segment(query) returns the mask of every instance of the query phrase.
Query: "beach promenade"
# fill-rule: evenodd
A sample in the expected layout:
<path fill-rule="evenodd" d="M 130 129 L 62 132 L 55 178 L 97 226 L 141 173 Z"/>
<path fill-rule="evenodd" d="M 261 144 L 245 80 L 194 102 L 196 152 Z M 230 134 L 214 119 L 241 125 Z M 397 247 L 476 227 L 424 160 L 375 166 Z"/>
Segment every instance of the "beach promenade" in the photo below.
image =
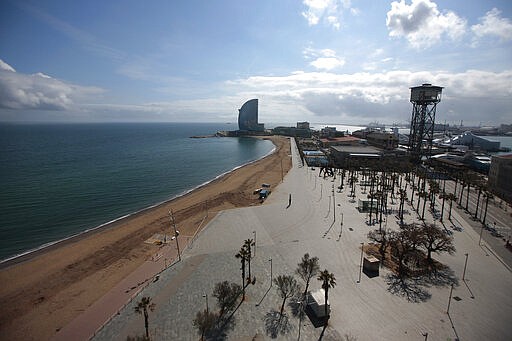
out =
<path fill-rule="evenodd" d="M 207 225 L 190 248 L 184 251 L 181 262 L 161 273 L 158 281 L 150 283 L 138 296 L 96 333 L 94 340 L 126 340 L 127 336 L 143 335 L 144 331 L 143 317 L 134 313 L 133 307 L 141 296 L 150 296 L 156 304 L 155 310 L 149 314 L 150 332 L 153 340 L 198 340 L 200 336 L 191 324 L 197 312 L 206 308 L 218 311 L 212 293 L 215 283 L 226 280 L 241 284 L 240 261 L 234 257 L 246 239 L 256 237 L 256 254 L 251 264 L 256 283 L 246 287 L 246 300 L 239 305 L 231 321 L 224 330 L 226 340 L 265 340 L 269 339 L 290 340 L 319 340 L 323 327 L 314 327 L 307 315 L 302 321 L 294 315 L 290 306 L 286 306 L 286 314 L 281 323 L 277 322 L 281 300 L 270 278 L 282 274 L 293 274 L 304 252 L 319 257 L 321 269 L 327 269 L 335 275 L 337 284 L 330 292 L 331 318 L 322 340 L 340 340 L 346 337 L 357 340 L 510 340 L 512 336 L 512 300 L 511 296 L 512 274 L 510 265 L 483 240 L 479 246 L 479 233 L 472 228 L 456 210 L 452 212 L 455 229 L 450 223 L 445 226 L 453 233 L 456 250 L 455 254 L 433 255 L 435 259 L 449 267 L 442 277 L 431 281 L 410 281 L 405 284 L 396 282 L 385 268 L 381 268 L 380 276 L 370 278 L 363 273 L 359 283 L 360 269 L 361 243 L 368 243 L 366 234 L 377 227 L 366 224 L 367 214 L 357 211 L 357 199 L 366 197 L 358 186 L 355 201 L 348 197 L 348 192 L 337 193 L 338 180 L 318 177 L 318 171 L 301 165 L 296 148 L 292 139 L 293 167 L 263 205 L 222 211 Z M 394 215 L 389 215 L 386 224 L 387 228 L 399 229 Z M 406 222 L 416 221 L 416 213 L 407 205 Z M 313 278 L 309 290 L 317 290 L 322 284 Z M 426 219 L 433 222 L 434 218 L 427 212 Z M 290 193 L 293 201 L 287 209 Z M 450 299 L 451 283 L 455 283 Z M 398 201 L 391 208 L 398 207 Z"/>

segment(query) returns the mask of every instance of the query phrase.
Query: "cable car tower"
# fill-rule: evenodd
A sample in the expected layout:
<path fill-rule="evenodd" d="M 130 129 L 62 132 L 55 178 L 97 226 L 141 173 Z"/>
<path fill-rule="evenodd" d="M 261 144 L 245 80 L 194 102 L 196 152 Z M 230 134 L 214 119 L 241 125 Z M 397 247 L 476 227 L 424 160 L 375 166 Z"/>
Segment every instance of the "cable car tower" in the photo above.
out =
<path fill-rule="evenodd" d="M 414 161 L 419 162 L 423 156 L 430 157 L 431 153 L 435 119 L 436 106 L 441 100 L 442 87 L 436 86 L 426 83 L 420 86 L 412 87 L 410 101 L 413 105 L 409 139 L 409 151 L 411 156 Z"/>

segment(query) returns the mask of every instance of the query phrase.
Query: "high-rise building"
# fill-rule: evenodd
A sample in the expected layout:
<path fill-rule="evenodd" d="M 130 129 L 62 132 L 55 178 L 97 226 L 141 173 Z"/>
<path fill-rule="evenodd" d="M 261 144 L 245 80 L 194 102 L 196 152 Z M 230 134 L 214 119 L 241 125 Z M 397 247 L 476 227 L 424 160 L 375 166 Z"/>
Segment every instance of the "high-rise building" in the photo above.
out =
<path fill-rule="evenodd" d="M 244 131 L 264 131 L 264 124 L 258 124 L 258 99 L 251 99 L 243 104 L 243 105 L 239 110 L 239 115 L 238 120 L 239 130 Z"/>
<path fill-rule="evenodd" d="M 488 184 L 491 190 L 496 194 L 507 201 L 507 202 L 512 203 L 512 183 L 510 180 L 510 174 L 512 174 L 512 154 L 507 154 L 503 155 L 492 155 L 491 162 L 488 179 Z"/>

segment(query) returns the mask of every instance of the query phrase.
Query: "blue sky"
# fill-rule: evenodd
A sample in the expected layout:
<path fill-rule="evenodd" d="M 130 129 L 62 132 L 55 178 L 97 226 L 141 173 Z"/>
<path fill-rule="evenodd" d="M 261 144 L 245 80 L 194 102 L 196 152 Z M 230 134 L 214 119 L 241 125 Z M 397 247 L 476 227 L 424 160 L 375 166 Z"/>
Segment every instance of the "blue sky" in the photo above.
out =
<path fill-rule="evenodd" d="M 248 99 L 259 98 L 260 123 L 291 123 L 305 120 L 318 123 L 365 124 L 374 121 L 385 123 L 408 123 L 413 106 L 409 103 L 410 87 L 428 83 L 444 87 L 436 118 L 439 122 L 489 125 L 512 122 L 512 4 L 509 0 L 469 1 L 411 0 L 393 1 L 376 0 L 232 1 L 5 1 L 0 2 L 0 121 L 85 122 L 116 122 L 163 121 L 186 122 L 236 122 L 239 107 Z"/>

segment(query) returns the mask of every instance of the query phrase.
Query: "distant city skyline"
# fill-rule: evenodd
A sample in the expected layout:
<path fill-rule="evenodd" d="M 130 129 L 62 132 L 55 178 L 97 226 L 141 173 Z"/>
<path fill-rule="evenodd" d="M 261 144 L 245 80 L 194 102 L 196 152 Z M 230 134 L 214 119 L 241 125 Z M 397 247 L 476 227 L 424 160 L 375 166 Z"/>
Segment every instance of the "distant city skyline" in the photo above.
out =
<path fill-rule="evenodd" d="M 15 1 L 7 0 L 0 3 L 0 122 L 236 122 L 240 105 L 252 98 L 259 98 L 259 121 L 263 123 L 303 121 L 353 125 L 365 125 L 371 122 L 407 124 L 411 117 L 410 88 L 427 82 L 444 88 L 442 98 L 437 110 L 436 122 L 460 125 L 486 126 L 512 123 L 512 3 L 507 0 L 461 2 L 454 0 L 351 1 L 347 0 L 261 1 L 179 1 L 123 2 Z"/>

